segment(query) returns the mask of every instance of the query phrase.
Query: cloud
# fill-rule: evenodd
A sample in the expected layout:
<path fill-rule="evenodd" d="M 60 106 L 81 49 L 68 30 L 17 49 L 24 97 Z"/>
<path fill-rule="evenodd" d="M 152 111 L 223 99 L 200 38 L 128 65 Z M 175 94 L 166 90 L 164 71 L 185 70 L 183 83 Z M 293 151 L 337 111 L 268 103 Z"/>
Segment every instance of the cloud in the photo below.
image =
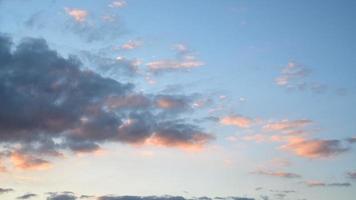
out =
<path fill-rule="evenodd" d="M 318 181 L 306 181 L 305 184 L 309 187 L 350 187 L 351 185 L 350 183 L 344 182 L 335 182 L 329 183 Z"/>
<path fill-rule="evenodd" d="M 142 42 L 138 40 L 129 40 L 128 42 L 124 43 L 121 47 L 121 49 L 128 50 L 132 50 L 137 48 L 141 46 L 142 44 Z"/>
<path fill-rule="evenodd" d="M 305 90 L 309 90 L 313 92 L 314 93 L 324 93 L 328 88 L 328 86 L 324 84 L 316 82 L 310 81 L 307 79 L 311 73 L 311 70 L 305 66 L 299 63 L 292 61 L 290 61 L 281 71 L 279 76 L 275 79 L 275 82 L 278 86 L 283 87 L 289 90 L 298 90 L 300 91 Z"/>
<path fill-rule="evenodd" d="M 40 170 L 47 169 L 51 167 L 51 164 L 47 161 L 43 159 L 35 157 L 34 156 L 25 154 L 21 152 L 12 152 L 11 155 L 11 160 L 12 162 L 17 168 L 22 169 L 33 169 Z"/>
<path fill-rule="evenodd" d="M 285 172 L 277 171 L 273 171 L 257 170 L 259 171 L 252 172 L 252 174 L 263 175 L 276 177 L 287 178 L 301 178 L 301 175 L 295 173 Z"/>
<path fill-rule="evenodd" d="M 126 6 L 127 4 L 127 2 L 123 0 L 116 0 L 109 4 L 109 7 L 114 8 L 121 8 Z"/>
<path fill-rule="evenodd" d="M 299 156 L 309 158 L 322 158 L 334 156 L 347 151 L 350 149 L 347 147 L 342 146 L 341 141 L 337 140 L 314 139 L 309 140 L 301 137 L 295 137 L 293 138 L 288 139 L 288 144 L 282 146 L 281 149 L 290 151 L 294 153 Z"/>
<path fill-rule="evenodd" d="M 75 193 L 69 192 L 66 192 L 62 193 L 49 193 L 49 197 L 48 195 L 47 200 L 75 200 L 78 198 L 73 194 Z"/>
<path fill-rule="evenodd" d="M 312 121 L 307 119 L 300 119 L 298 120 L 283 120 L 275 122 L 271 122 L 264 125 L 263 129 L 267 131 L 281 131 L 287 133 L 293 133 L 297 130 L 304 128 L 304 127 L 309 125 L 312 124 Z"/>
<path fill-rule="evenodd" d="M 81 23 L 85 21 L 86 21 L 88 14 L 89 13 L 85 10 L 73 8 L 65 8 L 66 13 L 73 18 L 76 22 Z"/>
<path fill-rule="evenodd" d="M 348 178 L 356 180 L 356 171 L 349 171 L 351 172 L 347 172 L 347 174 L 346 174 Z"/>
<path fill-rule="evenodd" d="M 356 136 L 351 137 L 346 139 L 350 144 L 352 144 L 356 143 Z"/>
<path fill-rule="evenodd" d="M 39 196 L 37 194 L 31 193 L 27 193 L 29 194 L 25 194 L 16 198 L 17 199 L 23 200 L 32 198 L 33 197 Z"/>
<path fill-rule="evenodd" d="M 247 117 L 242 116 L 238 115 L 233 115 L 231 116 L 227 116 L 220 119 L 220 123 L 224 125 L 228 125 L 235 126 L 241 128 L 247 128 L 251 126 L 253 122 L 253 120 Z"/>
<path fill-rule="evenodd" d="M 0 195 L 4 193 L 12 192 L 15 190 L 11 188 L 0 188 Z"/>
<path fill-rule="evenodd" d="M 182 111 L 187 110 L 191 107 L 190 105 L 192 101 L 192 98 L 186 96 L 172 95 L 157 95 L 155 99 L 156 106 L 162 109 L 176 111 Z"/>
<path fill-rule="evenodd" d="M 87 65 L 90 66 L 90 69 L 95 71 L 106 77 L 121 77 L 125 76 L 132 77 L 138 75 L 140 61 L 136 59 L 127 59 L 122 57 L 112 58 L 92 53 L 88 51 L 81 51 L 80 53 L 80 57 L 83 62 Z"/>
<path fill-rule="evenodd" d="M 295 82 L 300 85 L 304 83 L 302 82 L 300 83 L 299 81 L 308 75 L 309 75 L 310 72 L 306 67 L 295 62 L 289 62 L 286 67 L 283 68 L 281 72 L 281 75 L 275 79 L 276 84 L 280 86 L 293 86 L 291 85 Z"/>
<path fill-rule="evenodd" d="M 186 70 L 199 67 L 204 65 L 204 63 L 196 58 L 196 57 L 186 46 L 182 44 L 179 44 L 174 47 L 174 49 L 176 52 L 176 59 L 169 59 L 157 60 L 146 63 L 146 65 L 151 72 L 157 73 L 173 71 L 182 70 Z"/>
<path fill-rule="evenodd" d="M 28 38 L 23 40 L 17 47 L 12 50 L 12 43 L 10 38 L 0 36 L 0 97 L 2 101 L 0 105 L 0 145 L 5 145 L 9 156 L 17 168 L 25 169 L 45 169 L 50 164 L 45 157 L 60 156 L 63 150 L 70 150 L 74 152 L 92 152 L 100 149 L 100 145 L 106 142 L 117 142 L 129 144 L 154 144 L 170 147 L 202 146 L 214 138 L 211 134 L 205 133 L 200 127 L 181 119 L 168 109 L 157 108 L 151 99 L 163 97 L 179 102 L 184 96 L 176 96 L 172 97 L 149 94 L 142 94 L 134 92 L 134 85 L 129 83 L 124 84 L 112 79 L 103 77 L 93 71 L 83 70 L 80 61 L 72 56 L 68 58 L 63 58 L 56 52 L 48 48 L 45 40 Z M 171 113 L 168 119 L 164 113 Z M 174 109 L 178 108 L 181 104 L 177 104 Z"/>

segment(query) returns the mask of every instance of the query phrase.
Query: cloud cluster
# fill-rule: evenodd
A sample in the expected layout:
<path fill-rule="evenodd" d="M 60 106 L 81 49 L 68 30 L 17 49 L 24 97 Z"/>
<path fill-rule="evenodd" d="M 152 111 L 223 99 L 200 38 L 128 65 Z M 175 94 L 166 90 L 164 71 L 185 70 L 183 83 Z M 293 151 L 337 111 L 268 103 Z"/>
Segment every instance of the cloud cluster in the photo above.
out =
<path fill-rule="evenodd" d="M 175 115 L 171 114 L 169 118 L 164 118 L 162 114 L 186 106 L 182 97 L 147 95 L 136 93 L 132 84 L 124 84 L 112 79 L 103 77 L 92 71 L 82 70 L 80 61 L 73 57 L 63 58 L 55 51 L 48 48 L 45 40 L 26 38 L 14 50 L 10 38 L 1 35 L 0 40 L 0 96 L 2 102 L 0 106 L 0 137 L 1 145 L 6 145 L 7 149 L 6 155 L 10 157 L 16 167 L 24 169 L 38 169 L 48 168 L 50 164 L 44 157 L 49 156 L 61 156 L 61 150 L 69 150 L 75 152 L 91 152 L 100 149 L 100 145 L 107 142 L 118 142 L 132 144 L 156 144 L 161 146 L 192 147 L 202 146 L 211 140 L 213 136 L 205 132 L 198 126 L 187 123 L 181 119 L 175 119 Z M 162 99 L 168 102 L 156 105 L 151 99 Z"/>

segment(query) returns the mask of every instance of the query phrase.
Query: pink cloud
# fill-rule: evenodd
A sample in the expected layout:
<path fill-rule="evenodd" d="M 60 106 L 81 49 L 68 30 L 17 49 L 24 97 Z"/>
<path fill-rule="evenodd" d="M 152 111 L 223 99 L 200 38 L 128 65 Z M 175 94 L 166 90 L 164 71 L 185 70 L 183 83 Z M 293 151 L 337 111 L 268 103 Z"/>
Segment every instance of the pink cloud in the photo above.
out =
<path fill-rule="evenodd" d="M 220 119 L 220 124 L 234 126 L 241 128 L 247 128 L 251 126 L 253 122 L 250 118 L 242 116 L 237 115 L 233 115 L 231 116 L 227 116 Z"/>
<path fill-rule="evenodd" d="M 19 152 L 12 152 L 10 158 L 12 162 L 15 166 L 17 168 L 25 170 L 45 170 L 50 168 L 51 167 L 51 163 L 47 161 L 40 158 L 35 157 L 31 155 L 29 155 Z"/>
<path fill-rule="evenodd" d="M 342 146 L 339 140 L 332 140 L 314 139 L 308 140 L 304 138 L 300 137 L 295 137 L 293 138 L 289 138 L 287 144 L 282 146 L 281 149 L 285 150 L 290 151 L 299 156 L 309 158 L 322 158 L 334 156 L 344 152 L 348 150 L 348 148 Z"/>
<path fill-rule="evenodd" d="M 65 8 L 66 13 L 72 17 L 75 21 L 80 22 L 80 23 L 85 21 L 88 15 L 88 12 L 85 10 L 79 9 Z"/>

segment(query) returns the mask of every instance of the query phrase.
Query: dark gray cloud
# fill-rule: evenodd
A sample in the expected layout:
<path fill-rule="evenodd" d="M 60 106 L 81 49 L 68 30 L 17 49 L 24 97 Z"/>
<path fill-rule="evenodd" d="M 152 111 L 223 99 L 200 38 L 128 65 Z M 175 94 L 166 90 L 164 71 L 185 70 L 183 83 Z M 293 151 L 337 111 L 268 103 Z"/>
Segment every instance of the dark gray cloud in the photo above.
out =
<path fill-rule="evenodd" d="M 31 193 L 27 193 L 29 194 L 25 194 L 16 198 L 17 199 L 25 200 L 26 199 L 30 199 L 30 198 L 38 196 L 37 194 Z"/>
<path fill-rule="evenodd" d="M 28 38 L 24 39 L 15 49 L 9 37 L 0 36 L 0 98 L 2 102 L 0 106 L 0 144 L 10 146 L 8 156 L 16 155 L 23 161 L 47 161 L 31 155 L 46 156 L 59 156 L 62 149 L 67 149 L 78 152 L 89 152 L 99 149 L 101 144 L 107 142 L 142 143 L 150 138 L 162 145 L 168 146 L 193 145 L 202 145 L 214 138 L 209 134 L 205 133 L 200 127 L 190 124 L 181 119 L 167 118 L 163 118 L 162 112 L 171 112 L 171 110 L 185 109 L 190 98 L 182 96 L 169 96 L 141 94 L 134 91 L 134 85 L 121 83 L 113 79 L 103 77 L 92 71 L 82 70 L 81 62 L 75 57 L 64 58 L 48 47 L 45 40 Z M 168 108 L 156 106 L 154 99 L 164 98 L 170 102 Z M 14 149 L 15 144 L 22 148 Z"/>
<path fill-rule="evenodd" d="M 15 190 L 11 188 L 0 188 L 0 194 L 11 192 L 12 192 Z"/>
<path fill-rule="evenodd" d="M 79 199 L 73 194 L 75 193 L 69 192 L 65 192 L 61 193 L 49 193 L 49 197 L 48 195 L 47 200 L 74 200 Z"/>

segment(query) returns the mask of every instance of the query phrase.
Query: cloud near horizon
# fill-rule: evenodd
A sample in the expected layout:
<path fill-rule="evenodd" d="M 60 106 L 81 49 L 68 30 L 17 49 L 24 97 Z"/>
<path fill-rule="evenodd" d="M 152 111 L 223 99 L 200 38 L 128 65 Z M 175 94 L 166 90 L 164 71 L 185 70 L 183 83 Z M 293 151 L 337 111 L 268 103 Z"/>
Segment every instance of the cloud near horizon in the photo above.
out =
<path fill-rule="evenodd" d="M 298 174 L 289 172 L 277 171 L 270 171 L 262 170 L 258 170 L 250 173 L 253 173 L 251 174 L 263 175 L 275 177 L 288 178 L 301 178 L 302 176 Z"/>

